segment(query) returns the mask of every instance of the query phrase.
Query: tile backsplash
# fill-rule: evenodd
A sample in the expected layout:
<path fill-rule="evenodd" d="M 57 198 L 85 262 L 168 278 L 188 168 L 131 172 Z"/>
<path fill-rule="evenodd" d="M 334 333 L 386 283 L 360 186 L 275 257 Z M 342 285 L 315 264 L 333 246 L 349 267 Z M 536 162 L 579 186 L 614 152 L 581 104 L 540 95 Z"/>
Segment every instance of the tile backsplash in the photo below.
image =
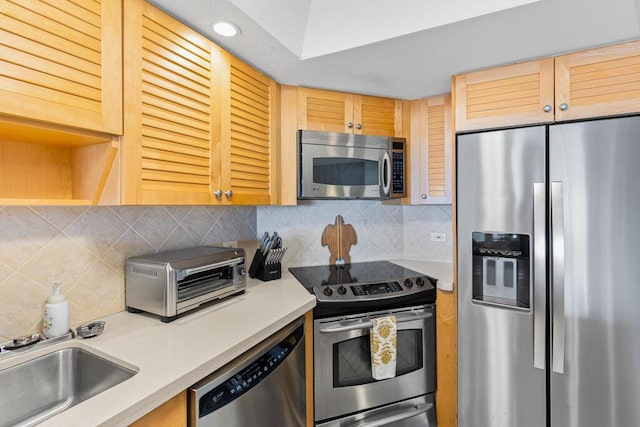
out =
<path fill-rule="evenodd" d="M 42 313 L 46 299 L 51 292 L 51 281 L 58 279 L 63 281 L 62 290 L 69 301 L 70 319 L 72 326 L 124 310 L 124 261 L 129 256 L 201 245 L 213 245 L 232 240 L 254 240 L 256 235 L 256 207 L 183 207 L 0 207 L 0 341 L 28 333 L 40 332 Z"/>
<path fill-rule="evenodd" d="M 404 258 L 414 258 L 451 262 L 451 206 L 405 206 L 383 205 L 378 201 L 301 201 L 297 206 L 230 207 L 71 207 L 44 207 L 0 206 L 0 341 L 28 333 L 40 332 L 43 307 L 51 291 L 51 281 L 58 279 L 63 280 L 62 291 L 69 300 L 71 325 L 76 325 L 124 310 L 124 261 L 129 256 L 201 245 L 217 245 L 230 240 L 254 240 L 265 231 L 280 233 L 289 249 L 283 261 L 284 267 L 328 263 L 329 249 L 321 246 L 321 235 L 326 225 L 333 224 L 337 215 L 342 215 L 346 223 L 355 227 L 358 241 L 350 250 L 352 262 Z M 431 232 L 446 233 L 446 242 L 431 242 Z"/>
<path fill-rule="evenodd" d="M 451 206 L 410 206 L 386 205 L 376 201 L 345 200 L 341 201 L 299 201 L 298 206 L 258 206 L 257 221 L 258 236 L 267 231 L 272 234 L 275 230 L 281 235 L 288 250 L 283 262 L 283 267 L 310 265 L 328 263 L 330 254 L 328 248 L 321 245 L 321 236 L 326 225 L 334 223 L 337 215 L 342 215 L 345 223 L 353 226 L 357 235 L 357 243 L 351 247 L 350 254 L 352 262 L 407 258 L 447 262 L 452 262 L 452 237 Z M 431 232 L 446 233 L 446 242 L 431 242 Z"/>

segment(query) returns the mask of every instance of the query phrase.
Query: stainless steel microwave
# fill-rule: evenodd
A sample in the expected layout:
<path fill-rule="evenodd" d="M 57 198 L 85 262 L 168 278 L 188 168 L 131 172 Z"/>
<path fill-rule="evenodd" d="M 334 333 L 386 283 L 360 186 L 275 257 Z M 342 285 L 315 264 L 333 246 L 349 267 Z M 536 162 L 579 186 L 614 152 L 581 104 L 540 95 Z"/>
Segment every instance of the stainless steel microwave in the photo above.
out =
<path fill-rule="evenodd" d="M 399 198 L 406 196 L 406 150 L 406 142 L 405 138 L 386 137 L 330 132 L 298 130 L 298 199 L 380 199 Z"/>

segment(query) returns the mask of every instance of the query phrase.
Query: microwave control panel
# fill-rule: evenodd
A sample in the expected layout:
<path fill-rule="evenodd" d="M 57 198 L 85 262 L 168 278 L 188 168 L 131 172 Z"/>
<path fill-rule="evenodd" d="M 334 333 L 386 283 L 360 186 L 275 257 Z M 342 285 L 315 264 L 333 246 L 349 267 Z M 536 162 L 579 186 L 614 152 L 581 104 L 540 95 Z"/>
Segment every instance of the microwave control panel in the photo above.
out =
<path fill-rule="evenodd" d="M 391 197 L 397 198 L 398 197 L 404 197 L 406 194 L 406 185 L 405 180 L 406 170 L 405 141 L 402 137 L 397 139 L 392 139 L 391 145 L 392 147 L 392 176 Z"/>

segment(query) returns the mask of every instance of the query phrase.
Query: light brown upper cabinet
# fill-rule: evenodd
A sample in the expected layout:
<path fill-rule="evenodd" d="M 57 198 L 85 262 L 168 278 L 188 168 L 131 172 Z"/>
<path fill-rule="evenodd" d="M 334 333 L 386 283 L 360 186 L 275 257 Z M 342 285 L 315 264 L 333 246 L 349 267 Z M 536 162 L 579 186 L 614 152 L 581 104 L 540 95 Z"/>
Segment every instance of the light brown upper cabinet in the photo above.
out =
<path fill-rule="evenodd" d="M 640 112 L 640 41 L 634 41 L 560 56 L 555 58 L 555 121 L 560 121 Z"/>
<path fill-rule="evenodd" d="M 7 116 L 117 135 L 122 134 L 122 15 L 121 2 L 112 0 L 46 2 L 7 0 L 0 2 L 0 99 L 0 116 Z"/>
<path fill-rule="evenodd" d="M 454 77 L 456 130 L 460 131 L 570 120 L 640 112 L 640 40 L 616 45 L 582 51 L 561 56 L 463 74 Z"/>
<path fill-rule="evenodd" d="M 213 94 L 217 83 L 213 81 L 211 54 L 213 43 L 144 0 L 124 0 L 124 63 L 125 111 L 122 198 L 124 204 L 209 204 L 213 201 L 212 186 L 212 137 L 220 112 L 214 111 Z"/>
<path fill-rule="evenodd" d="M 302 129 L 384 136 L 402 136 L 402 109 L 398 107 L 396 99 L 361 95 L 306 88 L 298 88 L 297 100 L 298 104 L 298 128 Z"/>
<path fill-rule="evenodd" d="M 263 205 L 272 203 L 277 199 L 276 170 L 272 165 L 277 161 L 278 154 L 279 108 L 279 87 L 274 80 L 221 49 L 214 50 L 216 81 L 220 82 L 216 104 L 221 112 L 221 125 L 214 137 L 214 170 L 219 170 L 218 179 L 214 180 L 214 201 L 221 204 Z"/>
<path fill-rule="evenodd" d="M 553 121 L 554 89 L 554 63 L 552 58 L 533 61 L 462 74 L 454 77 L 456 131 L 464 131 L 477 129 L 492 128 Z"/>
<path fill-rule="evenodd" d="M 452 176 L 452 155 L 453 131 L 451 119 L 451 95 L 445 95 L 419 100 L 411 101 L 411 134 L 409 146 L 409 170 L 410 204 L 451 204 Z"/>
<path fill-rule="evenodd" d="M 122 11 L 120 1 L 58 2 L 14 1 L 0 1 L 0 124 L 0 204 L 59 205 L 88 205 L 102 203 L 119 203 L 116 161 L 122 125 Z M 103 196 L 108 182 L 109 196 Z"/>
<path fill-rule="evenodd" d="M 128 204 L 270 204 L 273 191 L 271 161 L 278 154 L 274 152 L 274 136 L 279 128 L 270 122 L 280 119 L 277 113 L 279 99 L 277 83 L 236 58 L 190 28 L 143 0 L 125 0 L 125 137 L 123 187 L 123 203 Z"/>

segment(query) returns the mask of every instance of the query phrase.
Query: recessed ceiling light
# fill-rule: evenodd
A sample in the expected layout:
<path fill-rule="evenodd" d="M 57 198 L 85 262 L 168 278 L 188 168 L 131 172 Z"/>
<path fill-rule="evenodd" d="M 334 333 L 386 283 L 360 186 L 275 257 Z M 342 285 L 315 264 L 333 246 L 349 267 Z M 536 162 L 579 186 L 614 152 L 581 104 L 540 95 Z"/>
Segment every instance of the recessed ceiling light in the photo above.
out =
<path fill-rule="evenodd" d="M 218 34 L 225 37 L 232 37 L 238 35 L 240 32 L 240 28 L 236 25 L 230 22 L 226 21 L 218 21 L 213 24 L 213 30 Z"/>

